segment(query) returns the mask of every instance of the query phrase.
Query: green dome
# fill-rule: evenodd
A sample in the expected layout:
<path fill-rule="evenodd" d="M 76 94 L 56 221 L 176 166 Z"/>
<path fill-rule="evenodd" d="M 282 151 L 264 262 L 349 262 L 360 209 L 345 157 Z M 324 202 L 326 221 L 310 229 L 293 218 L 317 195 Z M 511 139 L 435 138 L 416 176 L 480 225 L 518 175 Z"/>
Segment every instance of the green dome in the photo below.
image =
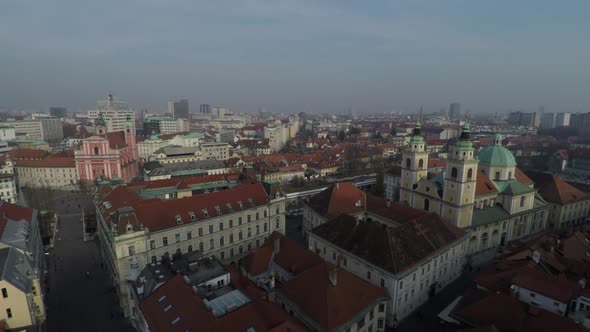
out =
<path fill-rule="evenodd" d="M 509 150 L 504 147 L 500 145 L 492 145 L 485 148 L 479 153 L 478 158 L 479 162 L 487 164 L 494 166 L 515 166 L 516 162 L 514 156 Z"/>

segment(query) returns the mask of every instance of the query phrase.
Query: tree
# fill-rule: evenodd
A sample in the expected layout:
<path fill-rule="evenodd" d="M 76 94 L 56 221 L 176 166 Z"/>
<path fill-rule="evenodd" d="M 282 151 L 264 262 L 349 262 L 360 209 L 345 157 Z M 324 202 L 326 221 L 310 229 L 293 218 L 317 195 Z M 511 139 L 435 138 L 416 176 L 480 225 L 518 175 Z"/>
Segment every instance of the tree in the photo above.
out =
<path fill-rule="evenodd" d="M 338 134 L 338 139 L 339 141 L 343 141 L 344 140 L 346 136 L 344 131 L 342 129 Z"/>
<path fill-rule="evenodd" d="M 360 134 L 360 129 L 356 127 L 352 126 L 349 130 L 349 133 L 352 135 L 356 135 Z"/>

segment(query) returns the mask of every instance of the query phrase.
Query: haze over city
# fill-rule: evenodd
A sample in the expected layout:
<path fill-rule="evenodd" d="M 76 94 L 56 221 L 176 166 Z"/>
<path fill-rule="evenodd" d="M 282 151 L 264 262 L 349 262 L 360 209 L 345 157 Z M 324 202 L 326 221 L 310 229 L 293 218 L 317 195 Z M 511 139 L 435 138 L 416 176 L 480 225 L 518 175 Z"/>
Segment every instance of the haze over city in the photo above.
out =
<path fill-rule="evenodd" d="M 165 110 L 167 100 L 186 97 L 196 105 L 203 102 L 222 106 L 238 111 L 255 111 L 262 107 L 277 112 L 318 112 L 352 110 L 358 112 L 415 111 L 423 104 L 426 111 L 436 111 L 457 100 L 473 112 L 503 112 L 516 109 L 535 110 L 542 104 L 547 111 L 574 112 L 587 110 L 590 105 L 590 42 L 589 2 L 569 1 L 558 5 L 552 1 L 414 1 L 410 2 L 384 1 L 359 2 L 351 1 L 103 1 L 61 1 L 1 1 L 0 6 L 0 109 L 47 110 L 49 106 L 62 105 L 73 111 L 92 109 L 96 100 L 109 91 L 124 98 L 135 109 Z"/>

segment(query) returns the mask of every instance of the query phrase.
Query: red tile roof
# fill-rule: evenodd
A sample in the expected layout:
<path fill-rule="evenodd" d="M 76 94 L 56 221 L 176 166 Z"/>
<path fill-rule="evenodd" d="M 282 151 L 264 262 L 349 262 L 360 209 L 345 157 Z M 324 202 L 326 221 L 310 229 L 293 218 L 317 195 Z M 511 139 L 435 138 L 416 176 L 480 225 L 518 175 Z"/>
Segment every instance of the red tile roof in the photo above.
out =
<path fill-rule="evenodd" d="M 465 231 L 443 220 L 434 213 L 429 213 L 395 227 L 391 227 L 379 222 L 369 221 L 359 221 L 354 217 L 347 215 L 342 215 L 315 228 L 312 233 L 330 242 L 346 251 L 390 272 L 396 274 L 410 268 L 422 260 L 434 254 L 466 236 Z"/>
<path fill-rule="evenodd" d="M 304 327 L 298 322 L 294 320 L 276 304 L 265 302 L 256 298 L 251 298 L 251 302 L 218 317 L 213 316 L 212 312 L 208 310 L 200 297 L 194 293 L 190 286 L 185 283 L 182 276 L 177 275 L 160 287 L 139 305 L 151 331 L 156 332 L 169 332 L 202 331 L 206 332 L 245 331 L 249 328 L 253 328 L 257 331 L 291 331 L 296 332 L 305 331 Z M 167 311 L 163 310 L 170 305 Z M 179 318 L 176 323 L 171 323 Z"/>
<path fill-rule="evenodd" d="M 119 149 L 123 148 L 127 146 L 127 144 L 125 140 L 125 132 L 123 131 L 119 131 L 115 132 L 110 132 L 105 134 L 99 135 L 101 137 L 107 139 L 109 143 L 109 147 L 112 149 Z"/>
<path fill-rule="evenodd" d="M 493 293 L 484 296 L 468 304 L 464 305 L 453 312 L 451 316 L 456 318 L 473 326 L 495 325 L 501 331 L 524 332 L 552 332 L 556 331 L 565 332 L 581 332 L 587 330 L 582 326 L 577 324 L 572 320 L 528 305 L 511 296 L 497 293 Z"/>
<path fill-rule="evenodd" d="M 33 221 L 32 220 L 34 210 L 29 208 L 18 205 L 0 201 L 0 215 L 4 215 L 8 218 L 12 220 L 18 221 L 24 219 L 29 222 Z"/>
<path fill-rule="evenodd" d="M 244 258 L 242 264 L 250 275 L 255 276 L 260 274 L 268 270 L 270 265 L 275 241 L 279 242 L 279 251 L 275 255 L 273 261 L 285 270 L 295 276 L 320 263 L 323 261 L 320 257 L 313 253 L 294 241 L 287 238 L 283 235 L 277 232 L 273 232 L 268 240 L 259 248 Z"/>
<path fill-rule="evenodd" d="M 48 156 L 47 158 L 40 160 L 21 160 L 15 161 L 15 166 L 20 167 L 35 167 L 46 168 L 44 167 L 51 168 L 75 168 L 75 159 L 72 157 L 60 157 Z"/>
<path fill-rule="evenodd" d="M 486 195 L 490 194 L 497 193 L 497 189 L 496 188 L 489 178 L 483 171 L 479 171 L 478 173 L 477 171 L 476 184 L 476 191 L 475 195 L 477 196 L 482 195 Z"/>
<path fill-rule="evenodd" d="M 8 154 L 12 160 L 20 160 L 39 159 L 43 159 L 47 154 L 47 152 L 43 150 L 35 149 L 16 149 L 8 151 Z"/>
<path fill-rule="evenodd" d="M 334 218 L 342 214 L 354 214 L 363 212 L 365 209 L 365 193 L 352 184 L 347 182 L 342 182 L 331 186 L 309 199 L 309 206 L 319 214 L 328 219 Z"/>
<path fill-rule="evenodd" d="M 327 331 L 333 331 L 354 318 L 360 313 L 387 299 L 386 291 L 361 279 L 350 273 L 327 262 L 323 262 L 284 283 L 279 292 L 293 303 L 322 328 Z M 336 270 L 336 286 L 332 285 L 329 276 L 331 270 Z"/>
<path fill-rule="evenodd" d="M 528 185 L 533 185 L 534 183 L 528 176 L 517 167 L 515 167 L 515 174 L 514 174 L 517 181 L 523 184 Z"/>
<path fill-rule="evenodd" d="M 442 160 L 433 159 L 429 159 L 428 162 L 428 168 L 445 168 L 447 163 L 447 160 L 441 159 Z"/>
<path fill-rule="evenodd" d="M 590 199 L 588 195 L 556 176 L 549 173 L 531 173 L 538 187 L 538 192 L 544 200 L 561 205 L 569 204 L 587 199 Z"/>
<path fill-rule="evenodd" d="M 221 214 L 229 214 L 233 212 L 227 205 L 229 203 L 234 211 L 238 211 L 250 208 L 267 204 L 268 198 L 261 183 L 250 183 L 239 185 L 228 190 L 192 196 L 184 198 L 167 200 L 153 199 L 141 200 L 137 195 L 126 190 L 122 187 L 118 187 L 103 198 L 100 207 L 104 220 L 111 221 L 110 212 L 115 212 L 118 208 L 129 206 L 133 208 L 138 221 L 151 231 L 155 231 L 177 226 L 176 215 L 181 216 L 183 223 L 198 222 L 219 215 L 215 207 L 219 207 Z M 190 212 L 195 214 L 197 221 L 192 221 Z M 105 207 L 103 202 L 109 202 L 110 208 Z M 242 201 L 242 208 L 240 208 L 238 201 Z"/>
<path fill-rule="evenodd" d="M 566 279 L 553 276 L 543 272 L 530 269 L 526 269 L 521 271 L 513 277 L 512 282 L 514 284 L 563 303 L 567 303 L 576 297 L 580 287 L 578 283 L 570 281 Z"/>
<path fill-rule="evenodd" d="M 368 194 L 367 197 L 367 212 L 373 213 L 397 223 L 403 223 L 427 214 L 425 211 L 413 208 L 407 205 L 395 202 L 389 202 L 383 198 Z"/>

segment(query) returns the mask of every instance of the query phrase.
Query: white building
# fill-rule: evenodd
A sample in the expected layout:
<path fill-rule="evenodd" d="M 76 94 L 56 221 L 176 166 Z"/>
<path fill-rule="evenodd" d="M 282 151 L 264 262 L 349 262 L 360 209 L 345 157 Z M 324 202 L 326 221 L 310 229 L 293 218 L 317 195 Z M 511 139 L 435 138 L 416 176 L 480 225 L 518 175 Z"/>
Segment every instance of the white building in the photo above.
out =
<path fill-rule="evenodd" d="M 42 140 L 44 141 L 62 139 L 63 137 L 63 127 L 60 119 L 50 117 L 33 120 L 10 120 L 1 123 L 2 127 L 10 127 L 14 128 L 14 135 L 10 130 L 4 129 L 0 129 L 0 133 L 3 130 L 8 130 L 4 133 L 9 137 L 19 135 L 25 136 L 31 140 Z"/>
<path fill-rule="evenodd" d="M 101 239 L 102 256 L 118 290 L 121 305 L 126 317 L 131 314 L 127 280 L 135 280 L 131 270 L 142 269 L 148 264 L 170 259 L 176 255 L 194 251 L 198 251 L 209 257 L 213 256 L 226 263 L 236 262 L 254 248 L 261 246 L 274 230 L 285 234 L 285 197 L 273 186 L 265 189 L 261 183 L 242 183 L 230 189 L 193 196 L 190 188 L 178 188 L 173 195 L 174 199 L 158 199 L 146 205 L 141 195 L 123 186 L 117 187 L 97 202 L 98 233 Z"/>
<path fill-rule="evenodd" d="M 7 141 L 16 139 L 16 132 L 14 127 L 8 126 L 0 126 L 0 141 Z"/>
<path fill-rule="evenodd" d="M 424 213 L 400 204 L 390 203 L 378 198 L 369 198 L 368 208 L 365 213 L 355 216 L 343 214 L 314 228 L 308 232 L 308 247 L 329 262 L 335 264 L 375 285 L 386 288 L 390 298 L 387 308 L 387 326 L 394 326 L 460 275 L 465 264 L 468 236 L 464 231 L 442 220 L 437 215 Z M 337 209 L 338 201 L 331 203 L 329 209 Z"/>
<path fill-rule="evenodd" d="M 203 143 L 201 146 L 201 158 L 204 160 L 208 160 L 212 159 L 224 161 L 230 158 L 230 145 L 226 143 Z"/>
<path fill-rule="evenodd" d="M 88 117 L 93 123 L 98 118 L 98 114 L 102 112 L 105 121 L 107 125 L 107 132 L 125 131 L 125 124 L 128 118 L 135 123 L 135 112 L 130 109 L 127 104 L 116 99 L 112 94 L 107 94 L 107 100 L 101 100 L 97 102 L 97 109 L 87 111 Z"/>

